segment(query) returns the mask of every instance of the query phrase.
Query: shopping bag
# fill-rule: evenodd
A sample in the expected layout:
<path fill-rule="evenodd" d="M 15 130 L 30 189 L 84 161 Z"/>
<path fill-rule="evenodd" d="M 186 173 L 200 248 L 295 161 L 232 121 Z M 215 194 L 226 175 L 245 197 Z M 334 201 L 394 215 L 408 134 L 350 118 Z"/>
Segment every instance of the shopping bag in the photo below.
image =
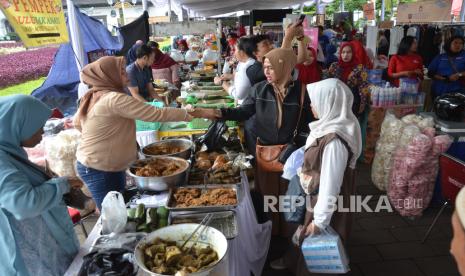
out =
<path fill-rule="evenodd" d="M 123 197 L 121 193 L 114 191 L 110 191 L 105 197 L 102 204 L 102 234 L 119 233 L 123 232 L 127 221 L 127 213 L 126 208 Z"/>
<path fill-rule="evenodd" d="M 286 196 L 288 197 L 290 202 L 290 206 L 289 211 L 283 211 L 283 215 L 286 222 L 293 223 L 303 224 L 306 212 L 306 195 L 300 184 L 300 179 L 298 175 L 295 175 L 289 183 L 288 188 L 286 192 Z"/>
<path fill-rule="evenodd" d="M 312 235 L 304 239 L 301 248 L 308 270 L 312 273 L 335 274 L 339 273 L 342 274 L 346 273 L 350 270 L 349 265 L 349 261 L 340 237 L 329 225 L 326 229 L 322 230 L 320 234 Z"/>

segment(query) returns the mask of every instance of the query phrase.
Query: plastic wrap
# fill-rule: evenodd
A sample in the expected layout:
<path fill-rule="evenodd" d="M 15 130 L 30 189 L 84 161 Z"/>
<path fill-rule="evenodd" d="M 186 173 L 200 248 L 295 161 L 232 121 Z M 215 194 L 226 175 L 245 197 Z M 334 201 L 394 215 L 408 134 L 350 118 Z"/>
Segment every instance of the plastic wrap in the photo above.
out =
<path fill-rule="evenodd" d="M 24 149 L 28 155 L 28 159 L 35 164 L 45 168 L 46 166 L 45 150 L 43 141 L 33 148 L 24 148 Z"/>
<path fill-rule="evenodd" d="M 339 236 L 329 225 L 326 229 L 322 230 L 322 234 L 308 236 L 303 242 L 301 249 L 307 265 L 308 270 L 312 273 L 326 273 L 332 274 L 339 273 L 344 274 L 349 271 L 349 261 L 345 249 Z"/>
<path fill-rule="evenodd" d="M 177 62 L 182 62 L 184 61 L 184 57 L 180 51 L 176 50 L 172 50 L 170 54 L 170 57 Z"/>
<path fill-rule="evenodd" d="M 399 134 L 402 133 L 404 127 L 404 123 L 398 119 L 392 114 L 388 112 L 386 115 L 381 127 L 381 134 L 380 138 L 377 143 L 376 148 L 376 153 L 373 161 L 372 170 L 372 180 L 376 187 L 382 191 L 386 191 L 389 183 L 389 174 L 391 166 L 391 157 L 394 152 L 397 148 L 399 140 Z"/>
<path fill-rule="evenodd" d="M 406 146 L 411 142 L 416 135 L 420 134 L 420 129 L 415 125 L 407 125 L 403 130 L 399 140 L 399 146 L 405 147 Z"/>
<path fill-rule="evenodd" d="M 447 136 L 440 136 L 434 137 L 434 129 L 427 128 L 423 130 L 427 134 L 417 134 L 406 148 L 400 147 L 395 153 L 393 159 L 393 168 L 391 172 L 388 194 L 390 200 L 395 209 L 403 216 L 420 216 L 425 208 L 429 205 L 433 194 L 435 182 L 438 171 L 439 163 L 438 165 L 439 155 L 445 152 L 453 141 Z"/>
<path fill-rule="evenodd" d="M 430 128 L 434 128 L 435 124 L 434 119 L 430 117 L 426 118 L 425 118 L 421 120 L 418 124 L 418 125 L 421 129 Z"/>
<path fill-rule="evenodd" d="M 44 138 L 46 157 L 48 164 L 50 169 L 59 176 L 76 176 L 75 164 L 76 162 L 76 153 L 79 142 L 81 136 L 80 132 L 75 129 L 69 129 L 61 132 L 54 136 L 47 136 Z"/>
<path fill-rule="evenodd" d="M 188 62 L 194 62 L 199 60 L 198 53 L 192 50 L 188 50 L 185 55 L 185 61 Z"/>
<path fill-rule="evenodd" d="M 422 119 L 421 117 L 414 114 L 410 114 L 405 116 L 401 119 L 404 123 L 410 125 L 410 124 L 417 125 Z"/>
<path fill-rule="evenodd" d="M 434 138 L 436 134 L 436 130 L 434 128 L 430 127 L 427 127 L 423 129 L 422 132 L 424 134 L 430 137 L 430 138 Z"/>
<path fill-rule="evenodd" d="M 410 144 L 417 135 L 424 134 L 432 139 L 435 135 L 434 122 L 433 118 L 423 118 L 420 116 L 414 114 L 405 116 L 400 120 L 395 117 L 392 113 L 387 112 L 381 127 L 381 134 L 376 146 L 376 151 L 372 167 L 372 180 L 376 187 L 383 191 L 387 190 L 391 181 L 391 168 L 393 165 L 394 160 L 393 155 L 400 147 L 405 147 Z"/>

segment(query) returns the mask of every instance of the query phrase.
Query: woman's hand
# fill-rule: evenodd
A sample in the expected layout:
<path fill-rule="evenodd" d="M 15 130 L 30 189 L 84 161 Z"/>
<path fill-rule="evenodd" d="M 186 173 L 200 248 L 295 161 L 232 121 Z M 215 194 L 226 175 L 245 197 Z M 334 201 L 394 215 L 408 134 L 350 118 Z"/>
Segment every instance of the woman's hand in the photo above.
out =
<path fill-rule="evenodd" d="M 304 35 L 303 27 L 300 21 L 298 21 L 291 24 L 286 28 L 286 30 L 285 35 L 291 38 L 298 37 L 300 37 Z"/>
<path fill-rule="evenodd" d="M 233 79 L 233 74 L 229 74 L 228 73 L 224 74 L 219 78 L 224 81 L 228 81 Z"/>
<path fill-rule="evenodd" d="M 321 230 L 313 223 L 315 222 L 312 222 L 306 227 L 305 232 L 305 236 L 307 237 L 311 235 L 317 235 L 321 233 Z"/>
<path fill-rule="evenodd" d="M 67 177 L 67 180 L 71 189 L 81 189 L 83 185 L 83 182 L 77 177 Z"/>
<path fill-rule="evenodd" d="M 415 72 L 417 76 L 422 76 L 423 75 L 423 71 L 421 69 L 417 69 L 413 72 Z"/>
<path fill-rule="evenodd" d="M 214 81 L 215 85 L 221 85 L 222 83 L 222 78 L 217 76 L 217 77 L 214 78 Z"/>
<path fill-rule="evenodd" d="M 455 73 L 457 74 L 454 74 L 450 76 L 449 75 L 449 80 L 454 82 L 458 80 L 459 80 L 460 76 L 459 73 Z"/>

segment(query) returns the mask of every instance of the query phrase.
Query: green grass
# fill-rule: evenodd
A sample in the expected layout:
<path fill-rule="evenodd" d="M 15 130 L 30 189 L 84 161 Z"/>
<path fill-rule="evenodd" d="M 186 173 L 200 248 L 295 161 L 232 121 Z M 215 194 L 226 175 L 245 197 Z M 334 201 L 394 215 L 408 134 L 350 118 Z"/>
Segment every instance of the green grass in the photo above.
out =
<path fill-rule="evenodd" d="M 23 94 L 30 95 L 33 90 L 41 86 L 44 81 L 45 81 L 46 77 L 43 77 L 36 80 L 29 81 L 24 83 L 0 89 L 0 96 L 5 96 L 19 94 Z"/>

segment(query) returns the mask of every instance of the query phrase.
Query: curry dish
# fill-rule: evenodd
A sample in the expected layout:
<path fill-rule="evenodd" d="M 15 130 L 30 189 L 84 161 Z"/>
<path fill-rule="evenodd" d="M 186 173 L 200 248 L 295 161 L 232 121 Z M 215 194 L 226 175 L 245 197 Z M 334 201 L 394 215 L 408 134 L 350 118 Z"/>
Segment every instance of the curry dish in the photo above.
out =
<path fill-rule="evenodd" d="M 175 202 L 175 206 L 181 208 L 203 206 L 216 206 L 233 205 L 237 204 L 236 192 L 232 189 L 225 188 L 207 189 L 203 193 L 201 189 L 195 188 L 179 188 L 173 195 Z"/>
<path fill-rule="evenodd" d="M 168 176 L 173 175 L 179 173 L 185 169 L 185 165 L 178 161 L 169 160 L 165 159 L 154 159 L 140 168 L 133 168 L 135 175 L 143 177 L 155 177 Z"/>
<path fill-rule="evenodd" d="M 158 144 L 160 145 L 156 145 L 144 148 L 143 153 L 145 154 L 157 156 L 155 155 L 169 155 L 179 153 L 184 151 L 188 149 L 188 148 L 180 146 L 175 146 L 167 144 Z"/>
<path fill-rule="evenodd" d="M 144 254 L 144 264 L 152 272 L 165 275 L 173 275 L 180 271 L 187 273 L 192 273 L 197 272 L 215 263 L 218 259 L 217 253 L 210 247 L 203 248 L 194 246 L 190 251 L 186 246 L 182 251 L 175 241 L 170 241 L 157 238 L 152 243 L 147 244 L 143 250 Z"/>

